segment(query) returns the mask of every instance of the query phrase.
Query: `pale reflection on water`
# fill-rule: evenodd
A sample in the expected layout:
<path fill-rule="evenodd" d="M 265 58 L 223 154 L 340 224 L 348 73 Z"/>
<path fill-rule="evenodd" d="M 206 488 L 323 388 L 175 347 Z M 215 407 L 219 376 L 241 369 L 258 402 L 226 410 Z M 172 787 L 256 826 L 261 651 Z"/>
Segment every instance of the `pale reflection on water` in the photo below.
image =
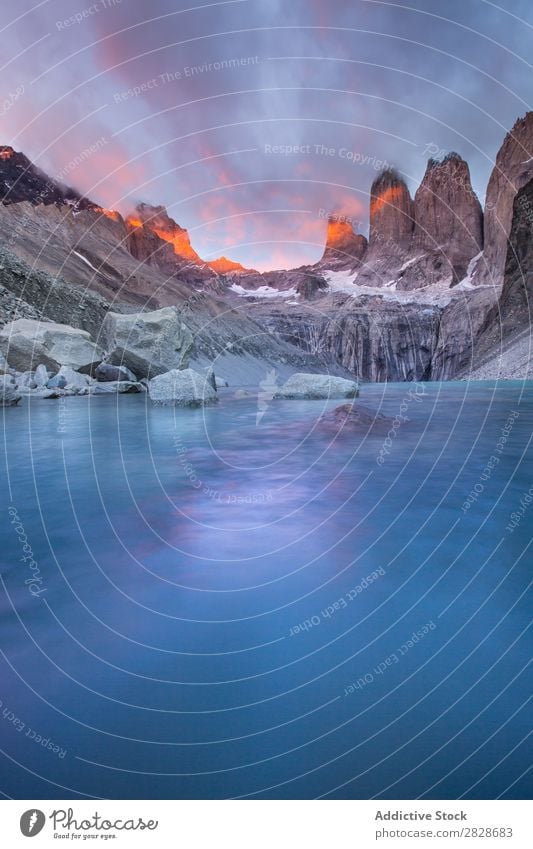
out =
<path fill-rule="evenodd" d="M 382 466 L 377 462 L 385 435 L 346 430 L 339 438 L 315 426 L 319 415 L 339 403 L 271 401 L 257 426 L 257 397 L 235 398 L 233 389 L 222 392 L 219 406 L 195 411 L 151 407 L 144 397 L 68 399 L 60 433 L 54 403 L 40 402 L 5 411 L 8 474 L 4 491 L 1 702 L 16 716 L 69 751 L 63 759 L 33 743 L 8 722 L 0 723 L 1 748 L 17 762 L 3 760 L 1 788 L 18 798 L 88 795 L 122 798 L 313 797 L 482 797 L 528 795 L 522 775 L 528 762 L 522 739 L 527 732 L 525 664 L 530 653 L 522 633 L 529 620 L 524 596 L 530 576 L 523 550 L 530 540 L 531 516 L 526 515 L 511 535 L 505 525 L 530 483 L 523 456 L 531 433 L 532 395 L 517 382 L 495 388 L 494 384 L 429 384 L 393 437 Z M 6 511 L 15 504 L 42 576 L 43 593 L 35 599 L 28 590 L 20 542 Z M 393 419 L 405 397 L 406 385 L 364 386 L 361 401 Z M 500 457 L 474 506 L 460 509 L 481 475 L 512 409 L 520 411 Z M 386 663 L 411 635 L 431 620 L 436 625 L 397 662 Z M 366 682 L 348 696 L 345 688 L 366 676 Z"/>

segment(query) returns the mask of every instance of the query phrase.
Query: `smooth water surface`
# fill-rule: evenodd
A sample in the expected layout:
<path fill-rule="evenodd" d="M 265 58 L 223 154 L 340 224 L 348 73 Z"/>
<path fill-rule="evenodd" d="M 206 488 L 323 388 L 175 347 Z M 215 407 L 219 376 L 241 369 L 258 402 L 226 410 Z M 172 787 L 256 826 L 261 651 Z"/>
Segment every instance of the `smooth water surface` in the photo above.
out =
<path fill-rule="evenodd" d="M 317 417 L 340 402 L 270 401 L 259 411 L 257 396 L 236 397 L 233 388 L 225 390 L 217 407 L 193 411 L 152 407 L 142 395 L 29 402 L 3 412 L 7 462 L 2 490 L 1 703 L 2 792 L 14 798 L 375 798 L 520 798 L 530 795 L 528 736 L 531 728 L 527 591 L 531 575 L 531 484 L 532 383 L 484 383 L 365 385 L 360 401 L 392 418 L 404 412 L 392 435 L 346 432 L 337 437 L 315 426 Z"/>

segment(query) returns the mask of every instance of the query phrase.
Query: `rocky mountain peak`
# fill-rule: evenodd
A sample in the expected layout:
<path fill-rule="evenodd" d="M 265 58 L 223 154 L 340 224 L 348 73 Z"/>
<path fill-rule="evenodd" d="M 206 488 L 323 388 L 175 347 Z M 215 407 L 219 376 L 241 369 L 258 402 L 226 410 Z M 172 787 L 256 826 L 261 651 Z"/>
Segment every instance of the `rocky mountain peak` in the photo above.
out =
<path fill-rule="evenodd" d="M 11 146 L 3 145 L 0 149 L 0 202 L 5 205 L 27 201 L 33 205 L 65 204 L 80 210 L 89 210 L 98 211 L 98 207 L 75 190 L 49 177 L 32 163 L 25 154 L 14 150 Z"/>
<path fill-rule="evenodd" d="M 423 247 L 429 250 L 441 250 L 454 270 L 454 279 L 461 279 L 465 274 L 469 261 L 481 251 L 483 246 L 483 212 L 479 201 L 472 188 L 468 164 L 457 152 L 451 152 L 440 160 L 430 159 L 422 182 L 415 195 L 414 202 L 414 216 L 415 222 L 414 237 L 417 248 Z"/>
<path fill-rule="evenodd" d="M 133 213 L 127 217 L 126 222 L 130 235 L 133 250 L 139 259 L 146 259 L 157 250 L 160 259 L 168 271 L 169 259 L 169 253 L 160 242 L 167 243 L 171 247 L 177 267 L 183 268 L 183 263 L 203 269 L 209 273 L 222 274 L 248 271 L 240 264 L 225 257 L 221 257 L 211 261 L 204 261 L 191 245 L 190 239 L 187 229 L 183 228 L 172 219 L 164 206 L 139 203 Z"/>
<path fill-rule="evenodd" d="M 371 186 L 370 211 L 370 238 L 369 242 L 371 247 L 384 242 L 392 242 L 398 244 L 409 242 L 412 236 L 414 224 L 413 215 L 413 203 L 406 183 L 395 169 L 387 168 L 379 174 Z"/>
<path fill-rule="evenodd" d="M 235 272 L 244 272 L 248 270 L 239 263 L 222 256 L 220 258 L 207 262 L 207 265 L 216 272 L 220 274 Z"/>
<path fill-rule="evenodd" d="M 367 248 L 367 239 L 362 235 L 354 232 L 350 217 L 331 213 L 328 217 L 328 227 L 325 247 L 321 262 L 326 264 L 330 268 L 339 268 L 347 267 L 352 268 L 362 260 Z"/>
<path fill-rule="evenodd" d="M 11 159 L 16 156 L 22 157 L 24 154 L 17 154 L 11 146 L 1 145 L 0 148 L 0 160 L 5 161 Z"/>
<path fill-rule="evenodd" d="M 191 245 L 188 231 L 175 222 L 168 214 L 165 206 L 155 206 L 141 202 L 136 207 L 132 215 L 127 217 L 126 224 L 130 230 L 134 230 L 136 241 L 148 237 L 148 241 L 151 242 L 150 235 L 155 235 L 160 239 L 171 244 L 174 252 L 179 259 L 201 264 L 201 259 Z M 146 231 L 140 233 L 139 230 Z"/>

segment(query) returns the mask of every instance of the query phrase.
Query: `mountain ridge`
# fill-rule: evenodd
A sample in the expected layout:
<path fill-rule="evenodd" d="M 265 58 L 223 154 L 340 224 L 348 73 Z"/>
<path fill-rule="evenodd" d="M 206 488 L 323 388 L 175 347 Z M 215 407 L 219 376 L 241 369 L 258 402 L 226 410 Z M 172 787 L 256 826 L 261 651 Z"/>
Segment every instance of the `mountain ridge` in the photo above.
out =
<path fill-rule="evenodd" d="M 102 310 L 128 311 L 177 306 L 197 338 L 203 357 L 220 356 L 234 363 L 251 355 L 257 365 L 267 350 L 294 363 L 301 355 L 346 371 L 362 380 L 448 380 L 488 357 L 502 335 L 524 333 L 524 305 L 529 303 L 533 258 L 530 251 L 533 201 L 533 116 L 530 111 L 506 134 L 488 185 L 485 213 L 471 186 L 468 165 L 455 151 L 439 160 L 431 159 L 413 199 L 400 172 L 385 168 L 370 188 L 370 239 L 354 232 L 350 219 L 337 213 L 329 216 L 323 255 L 315 265 L 261 273 L 222 258 L 205 263 L 192 246 L 187 230 L 175 222 L 164 207 L 140 203 L 129 217 L 100 207 L 69 188 L 59 186 L 9 147 L 0 148 L 0 180 L 7 193 L 7 202 L 0 203 L 1 283 L 12 314 L 12 294 L 20 299 L 22 313 L 41 309 L 45 317 L 97 330 Z M 68 286 L 83 301 L 83 291 L 102 298 L 97 309 L 88 297 L 87 307 L 98 315 L 93 322 L 84 317 L 84 306 L 69 305 Z M 216 347 L 227 338 L 235 348 L 232 356 Z M 244 328 L 256 341 L 238 344 Z M 61 281 L 61 298 L 54 299 L 54 280 Z M 208 336 L 214 321 L 219 328 L 211 343 Z M 281 348 L 272 347 L 271 340 L 278 339 Z M 499 227 L 492 237 L 496 215 Z"/>

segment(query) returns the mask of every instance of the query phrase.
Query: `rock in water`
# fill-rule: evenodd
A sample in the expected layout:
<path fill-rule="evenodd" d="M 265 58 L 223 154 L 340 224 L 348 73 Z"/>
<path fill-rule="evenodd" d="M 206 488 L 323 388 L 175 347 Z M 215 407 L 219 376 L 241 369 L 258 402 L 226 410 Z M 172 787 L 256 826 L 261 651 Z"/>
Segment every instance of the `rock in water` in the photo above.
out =
<path fill-rule="evenodd" d="M 95 374 L 96 380 L 100 382 L 119 381 L 127 381 L 136 382 L 137 379 L 133 372 L 125 366 L 121 365 L 113 365 L 109 363 L 101 363 L 96 369 Z"/>
<path fill-rule="evenodd" d="M 67 365 L 76 370 L 87 369 L 97 365 L 103 358 L 103 352 L 91 339 L 88 332 L 65 325 L 31 319 L 19 319 L 6 324 L 0 332 L 0 349 L 12 367 L 20 371 L 32 370 L 39 364 L 43 364 L 55 373 L 62 365 Z"/>
<path fill-rule="evenodd" d="M 21 395 L 16 388 L 12 377 L 8 375 L 2 375 L 0 378 L 0 406 L 14 406 L 20 402 Z"/>
<path fill-rule="evenodd" d="M 217 402 L 218 398 L 216 392 L 205 377 L 191 369 L 179 370 L 173 369 L 150 380 L 149 385 L 149 397 L 155 404 L 181 406 L 198 407 Z"/>
<path fill-rule="evenodd" d="M 100 395 L 132 393 L 136 393 L 145 391 L 145 388 L 142 383 L 129 381 L 108 381 L 106 382 L 93 384 L 89 391 L 90 395 Z"/>
<path fill-rule="evenodd" d="M 30 394 L 32 398 L 47 399 L 57 399 L 65 396 L 65 391 L 60 388 L 53 388 L 49 389 L 45 387 L 46 388 L 39 389 Z"/>
<path fill-rule="evenodd" d="M 323 375 L 298 373 L 291 376 L 281 388 L 273 395 L 274 399 L 287 399 L 310 400 L 320 399 L 353 398 L 358 396 L 359 390 L 357 382 L 330 375 Z"/>
<path fill-rule="evenodd" d="M 392 426 L 393 420 L 369 408 L 359 404 L 344 404 L 322 415 L 318 422 L 319 426 L 338 433 L 344 432 L 351 433 L 355 431 L 360 433 L 371 432 L 382 434 L 386 433 Z"/>
<path fill-rule="evenodd" d="M 130 369 L 140 378 L 150 378 L 172 370 L 186 367 L 193 344 L 192 334 L 182 321 L 178 311 L 175 307 L 165 307 L 151 312 L 128 314 L 108 313 L 103 323 L 102 338 L 109 353 L 106 362 L 119 366 L 125 366 Z"/>

